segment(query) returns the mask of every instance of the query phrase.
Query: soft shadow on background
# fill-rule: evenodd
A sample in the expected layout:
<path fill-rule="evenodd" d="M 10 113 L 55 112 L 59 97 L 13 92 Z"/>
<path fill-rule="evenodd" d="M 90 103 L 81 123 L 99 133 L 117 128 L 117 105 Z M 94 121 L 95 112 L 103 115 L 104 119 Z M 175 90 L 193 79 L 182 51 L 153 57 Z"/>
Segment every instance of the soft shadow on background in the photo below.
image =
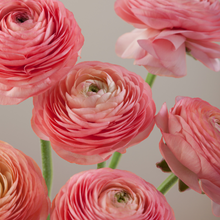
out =
<path fill-rule="evenodd" d="M 133 27 L 122 20 L 114 13 L 114 1 L 92 0 L 61 0 L 64 4 L 74 15 L 80 27 L 85 38 L 85 42 L 82 49 L 81 58 L 77 62 L 86 61 L 98 61 L 107 62 L 120 65 L 140 75 L 145 79 L 148 73 L 145 68 L 133 65 L 134 60 L 130 59 L 126 60 L 119 58 L 115 53 L 115 43 L 118 37 L 125 33 L 133 30 Z M 219 108 L 220 108 L 220 100 L 219 96 L 220 92 L 220 73 L 213 72 L 197 61 L 187 56 L 187 76 L 179 79 L 162 77 L 157 77 L 152 89 L 153 93 L 153 97 L 157 107 L 157 113 L 163 104 L 165 101 L 170 109 L 174 104 L 175 97 L 179 95 L 183 96 L 198 97 Z M 41 168 L 40 147 L 39 139 L 34 133 L 31 128 L 30 121 L 32 113 L 32 98 L 31 98 L 18 105 L 14 106 L 0 106 L 0 140 L 7 142 L 14 147 L 22 151 L 26 154 L 34 159 Z M 138 145 L 128 149 L 126 154 L 123 155 L 118 168 L 124 170 L 128 170 L 138 175 L 156 187 L 168 176 L 155 167 L 155 163 L 161 160 L 162 156 L 160 154 L 158 145 L 161 138 L 160 130 L 156 126 L 150 136 L 144 141 Z M 177 220 L 214 220 L 219 218 L 213 216 L 211 210 L 211 202 L 207 196 L 199 194 L 191 190 L 184 193 L 178 192 L 176 184 L 167 194 L 166 197 L 173 209 Z M 72 175 L 85 170 L 96 168 L 96 165 L 88 166 L 77 165 L 67 162 L 60 158 L 53 152 L 54 177 L 53 179 L 52 200 L 60 189 Z"/>

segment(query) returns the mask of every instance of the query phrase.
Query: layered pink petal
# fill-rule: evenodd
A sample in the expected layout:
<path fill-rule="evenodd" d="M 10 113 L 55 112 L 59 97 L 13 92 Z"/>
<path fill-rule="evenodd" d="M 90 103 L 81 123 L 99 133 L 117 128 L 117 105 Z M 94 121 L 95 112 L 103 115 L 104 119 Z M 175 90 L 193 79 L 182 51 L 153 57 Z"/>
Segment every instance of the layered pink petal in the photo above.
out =
<path fill-rule="evenodd" d="M 130 172 L 119 170 L 114 170 L 107 168 L 103 168 L 105 169 L 91 170 L 79 173 L 71 177 L 69 181 L 63 186 L 53 201 L 51 213 L 51 220 L 77 219 L 106 220 L 116 219 L 137 220 L 135 219 L 143 220 L 147 219 L 164 220 L 171 220 L 175 219 L 173 211 L 162 194 L 154 188 L 155 187 L 134 174 Z"/>
<path fill-rule="evenodd" d="M 47 195 L 47 187 L 46 185 L 40 169 L 33 159 L 29 157 L 20 151 L 12 147 L 8 144 L 4 142 L 0 141 L 0 195 L 0 215 L 2 220 L 19 220 L 21 219 L 26 220 L 30 219 L 37 220 L 42 220 L 46 219 L 50 211 L 50 201 Z"/>
<path fill-rule="evenodd" d="M 220 204 L 220 168 L 219 164 L 220 152 L 220 110 L 206 102 L 198 98 L 177 97 L 175 106 L 168 113 L 165 103 L 155 119 L 157 125 L 161 130 L 163 137 L 160 143 L 160 149 L 163 156 L 172 170 L 183 182 L 196 191 L 201 193 L 201 189 L 207 196 L 209 196 L 214 203 Z M 213 213 L 217 216 L 219 216 L 218 207 L 216 204 Z M 198 184 L 198 180 L 200 180 L 200 185 Z"/>
<path fill-rule="evenodd" d="M 176 77 L 182 77 L 186 75 L 186 60 L 185 55 L 186 53 L 198 60 L 211 69 L 218 72 L 220 67 L 219 58 L 219 45 L 215 43 L 220 41 L 220 18 L 219 14 L 220 4 L 219 0 L 209 1 L 204 0 L 200 1 L 195 0 L 191 1 L 159 0 L 155 1 L 147 0 L 117 0 L 115 3 L 115 11 L 120 17 L 137 28 L 133 32 L 125 34 L 119 38 L 116 44 L 116 53 L 123 58 L 131 58 L 135 59 L 135 64 L 143 66 L 151 73 L 156 75 Z"/>
<path fill-rule="evenodd" d="M 63 4 L 56 0 L 42 0 L 36 1 L 30 0 L 26 1 L 22 0 L 3 0 L 0 4 L 1 19 L 0 48 L 0 79 L 1 83 L 0 88 L 0 104 L 7 105 L 17 104 L 32 96 L 37 95 L 45 91 L 54 85 L 63 78 L 64 78 L 77 61 L 78 53 L 81 49 L 84 40 L 79 27 L 74 18 L 73 14 L 65 8 Z"/>
<path fill-rule="evenodd" d="M 39 137 L 46 140 L 50 140 L 53 148 L 61 157 L 70 162 L 81 164 L 94 164 L 102 162 L 106 160 L 115 152 L 125 153 L 127 148 L 137 144 L 148 137 L 154 126 L 155 105 L 149 85 L 140 77 L 134 73 L 130 72 L 123 68 L 112 64 L 95 61 L 96 62 L 85 62 L 77 64 L 71 71 L 68 76 L 57 85 L 44 94 L 34 97 L 34 105 L 32 121 L 32 128 Z"/>

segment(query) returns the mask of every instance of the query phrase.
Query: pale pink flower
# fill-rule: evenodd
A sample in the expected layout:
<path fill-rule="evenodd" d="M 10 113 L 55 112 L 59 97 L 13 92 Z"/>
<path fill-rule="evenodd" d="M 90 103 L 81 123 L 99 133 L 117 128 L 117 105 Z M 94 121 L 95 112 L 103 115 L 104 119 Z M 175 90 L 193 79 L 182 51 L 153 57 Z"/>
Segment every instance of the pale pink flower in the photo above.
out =
<path fill-rule="evenodd" d="M 159 145 L 161 153 L 171 169 L 181 180 L 191 188 L 199 193 L 204 192 L 213 202 L 213 212 L 216 216 L 220 216 L 220 135 L 220 110 L 199 98 L 177 97 L 175 106 L 171 108 L 169 114 L 165 103 L 156 117 L 156 123 L 162 133 L 162 138 Z"/>
<path fill-rule="evenodd" d="M 220 71 L 220 46 L 214 42 L 220 42 L 220 4 L 219 0 L 159 0 L 117 0 L 115 4 L 115 11 L 120 17 L 137 28 L 133 31 L 125 34 L 120 37 L 116 44 L 116 53 L 123 58 L 131 58 L 135 59 L 135 64 L 143 66 L 151 73 L 157 75 L 177 77 L 182 77 L 186 75 L 186 53 L 198 60 L 211 69 L 215 71 Z"/>
<path fill-rule="evenodd" d="M 78 54 L 83 44 L 84 40 L 79 27 L 74 18 L 73 14 L 65 8 L 63 4 L 56 0 L 1 0 L 0 3 L 0 87 L 0 104 L 7 105 L 17 104 L 30 97 L 36 95 L 45 91 L 55 84 L 60 80 L 64 78 L 77 61 Z"/>
<path fill-rule="evenodd" d="M 96 61 L 92 62 L 83 62 L 76 65 L 71 71 L 66 78 L 57 85 L 46 92 L 34 98 L 34 105 L 32 121 L 32 127 L 36 134 L 42 139 L 51 141 L 51 145 L 58 155 L 70 162 L 81 164 L 94 164 L 102 162 L 106 160 L 115 152 L 125 153 L 127 148 L 137 144 L 148 137 L 154 126 L 155 104 L 152 98 L 151 90 L 149 86 L 140 76 L 121 67 L 116 65 Z"/>
<path fill-rule="evenodd" d="M 136 175 L 130 172 L 121 170 L 115 170 L 108 168 L 101 169 L 85 171 L 74 175 L 70 179 L 61 189 L 55 198 L 52 203 L 51 220 L 73 220 L 77 219 L 88 220 L 114 220 L 118 219 L 131 220 L 173 220 L 175 219 L 173 211 L 163 195 L 152 185 Z"/>
<path fill-rule="evenodd" d="M 0 220 L 46 220 L 47 217 L 50 211 L 50 207 L 51 203 L 47 195 L 47 188 L 43 177 L 40 169 L 34 160 L 26 155 L 22 152 L 14 148 L 8 144 L 4 142 L 0 141 Z"/>

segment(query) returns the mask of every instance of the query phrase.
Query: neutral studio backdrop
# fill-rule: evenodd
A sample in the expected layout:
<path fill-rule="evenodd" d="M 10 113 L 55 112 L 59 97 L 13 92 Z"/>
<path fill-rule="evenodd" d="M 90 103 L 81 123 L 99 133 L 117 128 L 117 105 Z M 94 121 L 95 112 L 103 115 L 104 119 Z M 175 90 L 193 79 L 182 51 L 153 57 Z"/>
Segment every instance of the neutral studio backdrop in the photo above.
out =
<path fill-rule="evenodd" d="M 125 33 L 133 30 L 133 27 L 125 22 L 116 15 L 114 9 L 114 0 L 61 0 L 64 4 L 74 15 L 80 27 L 85 38 L 85 42 L 82 49 L 81 58 L 77 62 L 86 61 L 102 61 L 120 65 L 140 75 L 145 79 L 147 74 L 146 69 L 142 67 L 133 65 L 134 60 L 130 59 L 125 60 L 118 57 L 115 53 L 115 43 L 118 37 Z M 183 78 L 178 79 L 162 77 L 157 77 L 152 89 L 154 99 L 158 112 L 165 101 L 170 109 L 171 108 L 177 95 L 195 97 L 199 97 L 220 109 L 220 73 L 213 72 L 197 61 L 189 57 L 187 59 L 187 76 Z M 17 149 L 21 150 L 26 154 L 34 159 L 41 168 L 40 147 L 39 139 L 31 129 L 30 122 L 32 114 L 32 98 L 30 98 L 18 105 L 12 106 L 0 106 L 0 140 L 7 142 Z M 128 149 L 126 154 L 123 155 L 118 168 L 124 170 L 128 170 L 138 175 L 156 187 L 168 176 L 155 167 L 155 163 L 162 159 L 158 146 L 161 136 L 159 129 L 156 126 L 150 136 L 144 141 L 138 145 Z M 173 209 L 177 220 L 211 220 L 220 219 L 213 216 L 211 210 L 211 201 L 207 196 L 199 194 L 191 190 L 184 193 L 178 192 L 176 184 L 165 196 Z M 67 162 L 59 157 L 53 151 L 53 159 L 54 173 L 52 195 L 52 200 L 60 189 L 72 175 L 85 170 L 91 169 L 95 169 L 97 165 L 87 166 L 78 165 Z"/>

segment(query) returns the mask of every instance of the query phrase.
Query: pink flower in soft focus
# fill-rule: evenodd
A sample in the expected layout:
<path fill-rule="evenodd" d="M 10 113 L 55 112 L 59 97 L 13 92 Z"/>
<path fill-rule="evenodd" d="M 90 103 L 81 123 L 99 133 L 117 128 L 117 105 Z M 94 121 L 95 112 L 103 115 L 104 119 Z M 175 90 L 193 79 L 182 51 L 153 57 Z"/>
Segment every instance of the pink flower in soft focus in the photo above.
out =
<path fill-rule="evenodd" d="M 133 31 L 125 34 L 120 37 L 116 44 L 116 53 L 123 58 L 131 58 L 135 59 L 135 64 L 143 66 L 152 74 L 175 77 L 182 77 L 186 75 L 186 53 L 192 56 L 214 71 L 220 71 L 220 46 L 214 42 L 220 42 L 220 4 L 219 0 L 133 0 L 117 0 L 115 4 L 115 11 L 120 17 L 137 28 Z"/>
<path fill-rule="evenodd" d="M 194 190 L 200 193 L 203 191 L 213 202 L 213 212 L 216 216 L 220 216 L 220 135 L 220 110 L 199 98 L 177 97 L 175 106 L 168 113 L 166 105 L 165 103 L 156 117 L 156 125 L 160 128 L 163 137 L 160 142 L 160 149 L 161 153 L 171 169 L 184 183 Z"/>
<path fill-rule="evenodd" d="M 51 203 L 47 195 L 47 188 L 43 177 L 40 169 L 34 160 L 26 155 L 22 152 L 14 148 L 8 144 L 4 142 L 0 141 L 0 220 L 45 220 L 50 212 L 50 207 Z"/>
<path fill-rule="evenodd" d="M 45 91 L 55 84 L 60 80 L 64 78 L 77 61 L 78 54 L 83 44 L 84 40 L 79 27 L 74 18 L 73 14 L 65 8 L 63 4 L 56 0 L 0 0 L 0 60 L 0 104 L 7 105 L 17 104 L 32 96 L 37 95 Z"/>
<path fill-rule="evenodd" d="M 106 160 L 115 152 L 125 153 L 127 148 L 137 144 L 148 137 L 154 126 L 155 104 L 152 98 L 151 90 L 149 86 L 140 76 L 121 67 L 116 65 L 96 61 L 92 62 L 83 62 L 76 65 L 71 71 L 66 78 L 57 85 L 46 92 L 34 98 L 34 105 L 32 121 L 32 127 L 35 132 L 41 139 L 50 140 L 53 148 L 59 156 L 70 162 L 81 164 L 94 164 L 102 162 Z"/>
<path fill-rule="evenodd" d="M 85 171 L 74 175 L 70 179 L 61 189 L 53 201 L 51 213 L 51 220 L 62 220 L 66 219 L 71 220 L 79 219 L 86 220 L 114 220 L 118 219 L 131 220 L 173 220 L 175 219 L 173 211 L 163 195 L 152 185 L 136 175 L 130 172 L 121 170 L 115 170 L 108 168 L 101 169 Z"/>

